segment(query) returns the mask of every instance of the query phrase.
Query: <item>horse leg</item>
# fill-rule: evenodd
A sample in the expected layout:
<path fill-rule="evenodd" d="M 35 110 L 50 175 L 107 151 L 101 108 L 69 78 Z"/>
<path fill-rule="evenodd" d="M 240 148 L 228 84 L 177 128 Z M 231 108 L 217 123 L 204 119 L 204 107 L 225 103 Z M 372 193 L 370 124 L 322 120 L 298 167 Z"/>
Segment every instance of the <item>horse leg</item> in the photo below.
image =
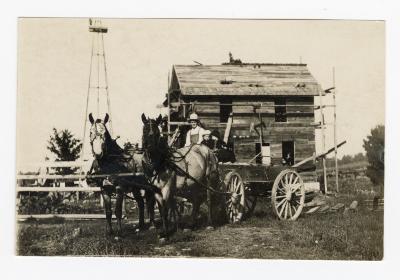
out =
<path fill-rule="evenodd" d="M 155 203 L 154 194 L 149 192 L 150 191 L 146 191 L 145 195 L 146 197 L 146 202 L 147 210 L 149 218 L 150 225 L 149 229 L 153 229 L 155 228 L 155 224 L 154 211 Z"/>
<path fill-rule="evenodd" d="M 170 216 L 169 218 L 174 221 L 174 230 L 178 232 L 180 220 L 180 216 L 178 212 L 178 207 L 176 199 L 173 196 L 170 200 L 169 206 Z"/>
<path fill-rule="evenodd" d="M 111 235 L 112 233 L 112 229 L 111 220 L 112 216 L 111 203 L 111 197 L 109 192 L 103 190 L 101 194 L 102 194 L 104 205 L 105 212 L 106 218 L 106 233 L 107 235 Z"/>
<path fill-rule="evenodd" d="M 212 227 L 213 226 L 212 215 L 212 195 L 211 190 L 207 189 L 207 200 L 208 212 L 207 219 L 208 227 Z"/>
<path fill-rule="evenodd" d="M 137 203 L 139 211 L 139 230 L 143 230 L 144 228 L 144 201 L 142 196 L 139 190 L 134 192 L 134 197 Z"/>
<path fill-rule="evenodd" d="M 200 202 L 198 198 L 194 198 L 193 203 L 192 213 L 191 218 L 192 219 L 190 227 L 194 230 L 197 224 L 197 220 L 199 212 L 200 206 Z"/>
<path fill-rule="evenodd" d="M 117 219 L 117 233 L 118 237 L 121 233 L 122 231 L 122 211 L 123 197 L 124 193 L 121 187 L 117 186 L 116 189 L 116 200 L 115 215 Z"/>
<path fill-rule="evenodd" d="M 155 195 L 155 199 L 157 202 L 160 214 L 162 221 L 162 233 L 160 233 L 160 237 L 167 237 L 168 235 L 168 221 L 167 217 L 168 213 L 167 205 L 164 200 L 161 194 L 157 193 Z"/>

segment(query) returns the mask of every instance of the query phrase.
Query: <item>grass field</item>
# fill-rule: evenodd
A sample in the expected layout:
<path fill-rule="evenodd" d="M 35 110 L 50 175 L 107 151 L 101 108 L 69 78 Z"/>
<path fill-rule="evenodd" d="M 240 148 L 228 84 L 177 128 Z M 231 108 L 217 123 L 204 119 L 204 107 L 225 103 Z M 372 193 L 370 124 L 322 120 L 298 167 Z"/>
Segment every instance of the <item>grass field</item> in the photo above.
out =
<path fill-rule="evenodd" d="M 372 211 L 362 206 L 358 207 L 357 211 L 347 213 L 339 212 L 303 215 L 295 222 L 279 221 L 273 216 L 269 201 L 259 202 L 253 217 L 239 224 L 219 226 L 214 230 L 206 230 L 204 225 L 197 230 L 188 232 L 178 231 L 165 244 L 160 244 L 155 229 L 136 233 L 132 222 L 124 221 L 124 235 L 120 240 L 104 237 L 104 220 L 90 221 L 66 221 L 59 219 L 44 221 L 38 221 L 32 220 L 18 223 L 17 255 L 43 255 L 126 256 L 134 256 L 165 257 L 169 256 L 249 258 L 288 259 L 324 259 L 347 260 L 381 260 L 383 256 L 383 211 Z M 365 198 L 352 195 L 342 195 L 333 199 L 348 205 L 354 199 L 360 200 Z"/>

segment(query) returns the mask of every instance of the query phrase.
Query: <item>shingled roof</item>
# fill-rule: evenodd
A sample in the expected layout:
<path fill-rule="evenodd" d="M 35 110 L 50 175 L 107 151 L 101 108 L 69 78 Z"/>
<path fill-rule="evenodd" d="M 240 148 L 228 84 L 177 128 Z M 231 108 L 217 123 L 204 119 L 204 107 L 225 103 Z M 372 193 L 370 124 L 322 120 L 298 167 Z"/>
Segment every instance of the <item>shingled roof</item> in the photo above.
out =
<path fill-rule="evenodd" d="M 244 64 L 240 65 L 174 65 L 173 70 L 172 85 L 177 82 L 177 87 L 180 91 L 182 95 L 212 95 L 216 96 L 221 95 L 245 95 L 268 96 L 314 96 L 319 94 L 321 87 L 309 71 L 306 64 Z"/>

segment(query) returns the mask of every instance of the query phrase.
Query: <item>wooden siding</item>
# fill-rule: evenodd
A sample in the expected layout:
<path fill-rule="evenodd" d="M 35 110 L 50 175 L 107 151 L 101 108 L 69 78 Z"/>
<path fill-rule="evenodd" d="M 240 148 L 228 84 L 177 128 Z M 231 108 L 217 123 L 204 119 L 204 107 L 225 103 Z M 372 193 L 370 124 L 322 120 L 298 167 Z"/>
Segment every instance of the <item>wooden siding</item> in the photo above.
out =
<path fill-rule="evenodd" d="M 275 122 L 274 107 L 274 100 L 270 97 L 258 97 L 257 99 L 246 97 L 237 97 L 232 101 L 233 109 L 233 121 L 230 141 L 233 141 L 236 156 L 238 161 L 242 162 L 246 162 L 252 159 L 256 154 L 256 145 L 259 141 L 259 136 L 254 130 L 250 132 L 251 122 L 255 125 L 259 123 L 259 111 L 266 126 L 263 130 L 263 138 L 265 143 L 270 143 L 271 147 L 271 155 L 272 165 L 281 164 L 282 154 L 282 141 L 294 141 L 295 147 L 295 162 L 298 162 L 312 155 L 315 151 L 315 129 L 311 125 L 314 121 L 314 97 L 305 97 L 287 98 L 286 102 L 287 106 L 287 122 Z M 203 126 L 208 129 L 213 130 L 217 130 L 221 136 L 225 133 L 226 123 L 220 123 L 219 106 L 219 102 L 214 98 L 201 99 L 196 98 L 196 104 L 194 108 L 200 119 Z M 263 107 L 256 109 L 256 114 L 253 108 L 261 103 L 269 107 Z M 187 103 L 195 100 L 186 100 Z"/>

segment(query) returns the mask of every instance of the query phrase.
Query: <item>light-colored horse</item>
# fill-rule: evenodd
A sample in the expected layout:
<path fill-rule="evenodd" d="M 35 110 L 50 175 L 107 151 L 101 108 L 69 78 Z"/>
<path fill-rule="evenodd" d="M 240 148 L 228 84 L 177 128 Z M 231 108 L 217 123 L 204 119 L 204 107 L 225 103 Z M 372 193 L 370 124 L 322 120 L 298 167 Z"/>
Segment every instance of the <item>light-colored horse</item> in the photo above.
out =
<path fill-rule="evenodd" d="M 92 151 L 95 159 L 88 174 L 109 174 L 137 172 L 138 164 L 132 155 L 127 155 L 121 147 L 111 137 L 107 129 L 106 124 L 109 118 L 107 113 L 104 120 L 98 119 L 95 121 L 90 113 L 89 118 L 91 124 L 90 133 L 90 140 Z M 103 178 L 91 180 L 101 187 L 105 210 L 106 218 L 106 232 L 109 236 L 112 232 L 111 220 L 112 216 L 111 201 L 111 195 L 115 192 L 116 196 L 115 215 L 117 219 L 117 236 L 121 233 L 122 208 L 123 198 L 125 193 L 132 193 L 138 205 L 139 213 L 139 227 L 141 230 L 144 226 L 144 201 L 140 191 L 148 183 L 144 176 L 126 177 L 121 177 L 111 176 L 108 181 L 109 185 L 104 185 Z M 146 202 L 150 219 L 150 223 L 154 226 L 154 195 L 150 189 L 146 189 Z"/>
<path fill-rule="evenodd" d="M 192 217 L 192 223 L 195 225 L 201 203 L 207 200 L 208 208 L 208 224 L 212 226 L 212 211 L 211 188 L 217 188 L 219 183 L 218 167 L 217 160 L 213 152 L 205 145 L 194 145 L 176 150 L 170 149 L 165 138 L 161 136 L 159 125 L 161 121 L 161 114 L 156 120 L 148 118 L 142 113 L 143 129 L 144 170 L 147 175 L 154 177 L 154 185 L 160 189 L 160 193 L 155 193 L 155 198 L 159 206 L 161 218 L 162 216 L 164 234 L 168 235 L 168 208 L 173 207 L 175 194 L 186 198 L 193 204 Z"/>

